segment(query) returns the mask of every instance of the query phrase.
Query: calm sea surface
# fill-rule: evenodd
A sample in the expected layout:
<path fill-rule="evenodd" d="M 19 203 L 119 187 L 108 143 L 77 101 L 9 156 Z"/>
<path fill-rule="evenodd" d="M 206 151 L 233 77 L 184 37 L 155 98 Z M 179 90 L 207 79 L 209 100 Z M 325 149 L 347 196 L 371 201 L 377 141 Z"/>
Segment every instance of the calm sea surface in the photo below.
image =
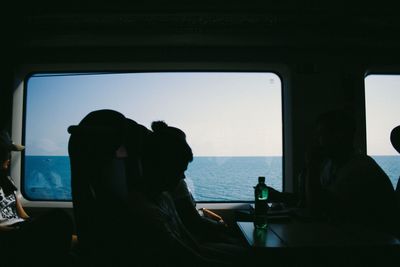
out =
<path fill-rule="evenodd" d="M 257 182 L 257 176 L 266 176 L 266 183 L 280 191 L 282 190 L 282 157 L 195 157 L 193 161 L 186 172 L 186 180 L 194 196 L 197 201 L 226 201 L 249 200 L 253 200 L 253 187 Z M 71 200 L 69 156 L 25 156 L 25 167 L 24 190 L 29 199 L 51 200 L 49 199 L 64 200 Z M 400 156 L 372 156 L 385 171 L 395 187 L 400 173 Z"/>

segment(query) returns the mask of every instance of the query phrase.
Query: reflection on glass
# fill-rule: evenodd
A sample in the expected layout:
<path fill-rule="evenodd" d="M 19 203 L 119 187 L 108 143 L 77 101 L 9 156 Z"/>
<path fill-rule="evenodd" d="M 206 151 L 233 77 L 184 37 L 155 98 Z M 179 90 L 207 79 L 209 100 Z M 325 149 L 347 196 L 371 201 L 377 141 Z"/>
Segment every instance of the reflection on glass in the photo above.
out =
<path fill-rule="evenodd" d="M 267 238 L 268 233 L 267 228 L 254 228 L 253 233 L 253 238 L 254 242 L 253 246 L 261 247 L 265 247 L 266 246 Z"/>
<path fill-rule="evenodd" d="M 374 158 L 374 159 L 386 173 L 389 177 L 394 187 L 397 185 L 400 173 L 400 157 L 393 147 L 390 141 L 390 134 L 393 128 L 400 125 L 400 106 L 398 102 L 400 98 L 400 75 L 368 75 L 365 80 L 366 121 L 367 149 L 367 153 Z"/>

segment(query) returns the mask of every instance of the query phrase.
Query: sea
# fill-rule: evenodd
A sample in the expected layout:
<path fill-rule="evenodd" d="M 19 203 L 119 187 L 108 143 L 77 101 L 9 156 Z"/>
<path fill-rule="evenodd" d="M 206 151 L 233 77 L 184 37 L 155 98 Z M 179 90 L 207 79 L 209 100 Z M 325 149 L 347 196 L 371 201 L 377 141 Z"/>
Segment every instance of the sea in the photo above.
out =
<path fill-rule="evenodd" d="M 254 195 L 253 186 L 257 185 L 258 176 L 266 176 L 266 184 L 282 192 L 282 157 L 278 156 L 271 156 L 269 157 L 194 157 L 185 174 L 187 183 L 196 201 L 205 202 L 226 202 L 249 201 L 253 200 Z M 24 194 L 28 199 L 37 200 L 46 200 L 71 201 L 71 188 L 70 181 L 71 177 L 69 156 L 26 156 L 25 159 L 23 183 Z M 395 188 L 400 174 L 400 156 L 372 156 L 387 174 Z"/>

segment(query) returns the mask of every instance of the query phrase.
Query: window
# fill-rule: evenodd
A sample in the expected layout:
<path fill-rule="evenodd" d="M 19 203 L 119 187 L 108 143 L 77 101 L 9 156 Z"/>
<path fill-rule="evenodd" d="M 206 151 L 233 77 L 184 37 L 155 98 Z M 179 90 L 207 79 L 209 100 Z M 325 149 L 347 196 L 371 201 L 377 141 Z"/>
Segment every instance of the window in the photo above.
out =
<path fill-rule="evenodd" d="M 390 140 L 390 134 L 392 129 L 396 126 L 400 124 L 400 106 L 398 102 L 400 98 L 400 75 L 370 75 L 365 78 L 366 115 L 367 139 L 367 151 L 376 161 L 386 173 L 389 177 L 394 187 L 396 187 L 400 172 L 400 158 L 397 152 L 392 146 Z"/>
<path fill-rule="evenodd" d="M 26 83 L 25 130 L 25 142 L 26 146 L 22 181 L 24 196 L 31 200 L 54 200 L 67 201 L 71 200 L 69 161 L 67 147 L 69 136 L 67 132 L 68 126 L 76 124 L 91 111 L 106 108 L 116 110 L 148 128 L 153 120 L 163 120 L 170 125 L 180 128 L 185 132 L 194 154 L 194 158 L 186 172 L 187 181 L 196 201 L 244 201 L 253 200 L 253 187 L 257 182 L 257 176 L 266 176 L 266 182 L 278 190 L 282 190 L 282 87 L 280 78 L 275 73 L 265 72 L 252 73 L 246 72 L 163 72 L 157 73 L 147 72 L 145 73 L 78 73 L 36 74 L 30 77 Z"/>

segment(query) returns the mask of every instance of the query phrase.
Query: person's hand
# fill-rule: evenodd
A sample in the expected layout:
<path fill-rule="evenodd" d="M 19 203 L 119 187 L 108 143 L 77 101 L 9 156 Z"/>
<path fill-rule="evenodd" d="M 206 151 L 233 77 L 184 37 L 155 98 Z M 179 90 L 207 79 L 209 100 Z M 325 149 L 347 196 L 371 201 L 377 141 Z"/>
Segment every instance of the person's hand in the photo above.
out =
<path fill-rule="evenodd" d="M 280 192 L 269 186 L 267 186 L 268 190 L 269 197 L 268 195 L 269 200 L 273 201 L 277 201 L 280 197 L 281 192 Z"/>
<path fill-rule="evenodd" d="M 225 224 L 225 223 L 222 217 L 217 214 L 206 208 L 201 208 L 200 210 L 202 211 L 204 216 L 213 220 L 219 223 L 224 224 Z"/>

